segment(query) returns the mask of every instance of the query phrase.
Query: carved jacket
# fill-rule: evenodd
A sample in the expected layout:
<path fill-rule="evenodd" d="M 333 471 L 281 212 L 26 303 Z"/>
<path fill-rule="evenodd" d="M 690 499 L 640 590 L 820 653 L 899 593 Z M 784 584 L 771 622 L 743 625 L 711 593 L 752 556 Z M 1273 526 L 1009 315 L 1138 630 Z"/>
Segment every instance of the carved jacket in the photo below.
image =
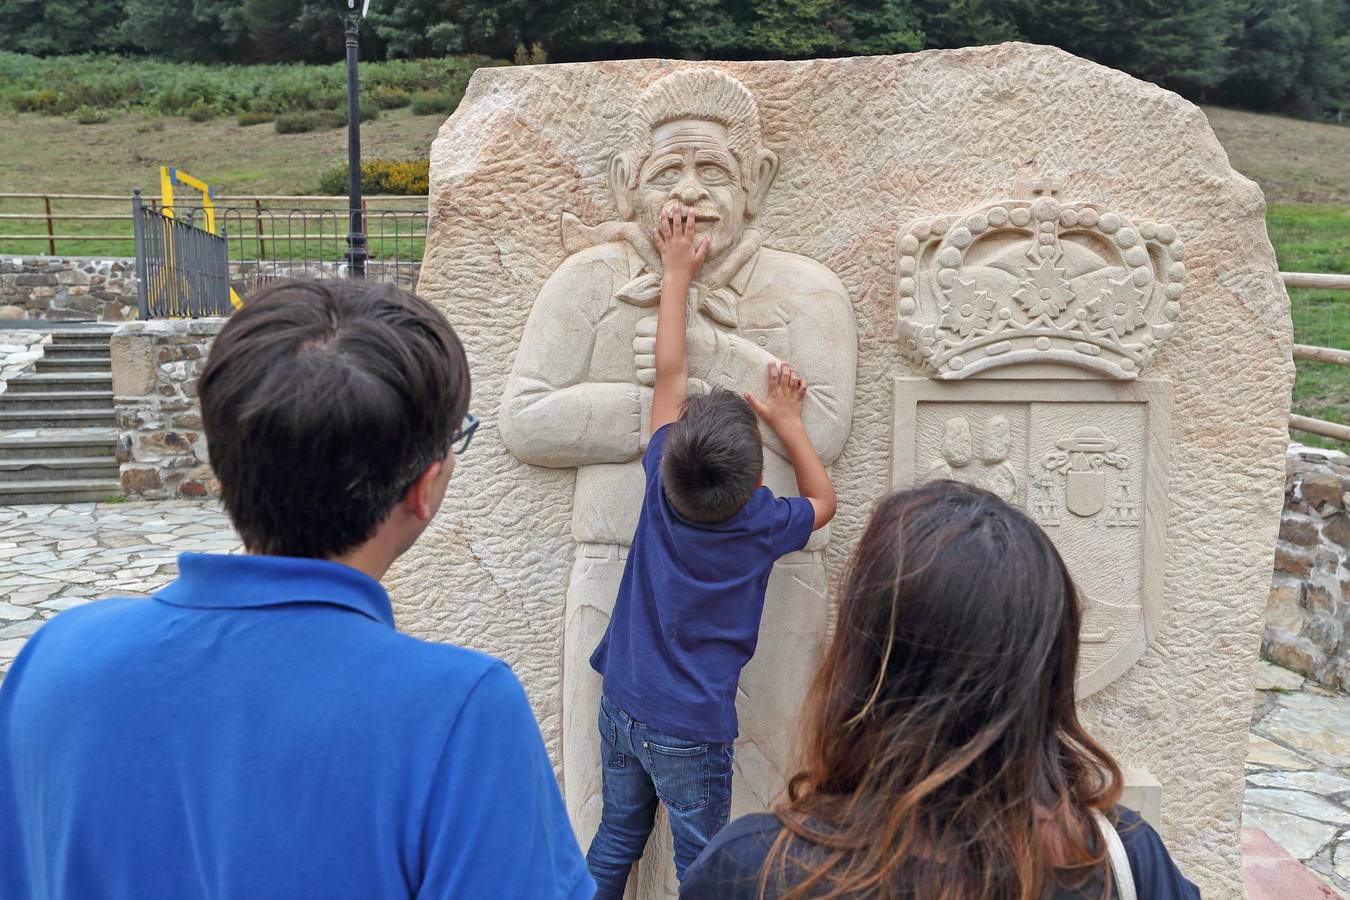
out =
<path fill-rule="evenodd" d="M 644 484 L 639 458 L 648 436 L 651 388 L 638 385 L 633 342 L 639 320 L 656 314 L 656 306 L 633 297 L 634 287 L 652 279 L 651 266 L 629 240 L 618 239 L 592 246 L 568 256 L 544 284 L 529 316 L 500 410 L 500 430 L 507 448 L 522 461 L 540 466 L 578 468 L 572 518 L 574 537 L 583 542 L 629 545 L 635 528 Z M 690 380 L 765 395 L 767 363 L 775 358 L 789 361 L 810 385 L 802 418 L 816 448 L 827 467 L 839 456 L 850 428 L 856 368 L 856 329 L 847 292 L 831 270 L 808 257 L 756 246 L 722 284 L 703 289 L 711 300 L 699 314 L 710 316 L 717 330 L 716 362 L 711 372 L 690 371 Z M 780 496 L 797 493 L 792 470 L 776 437 L 765 427 L 765 483 Z M 822 528 L 807 549 L 822 547 L 827 537 Z M 632 497 L 632 502 L 616 504 L 614 497 Z"/>

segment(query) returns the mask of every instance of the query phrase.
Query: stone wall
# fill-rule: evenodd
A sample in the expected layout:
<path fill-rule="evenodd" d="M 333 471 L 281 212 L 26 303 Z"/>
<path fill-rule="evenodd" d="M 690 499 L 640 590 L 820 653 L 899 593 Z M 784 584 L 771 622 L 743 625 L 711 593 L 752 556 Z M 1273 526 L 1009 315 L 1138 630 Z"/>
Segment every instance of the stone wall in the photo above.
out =
<path fill-rule="evenodd" d="M 35 257 L 0 256 L 0 318 L 114 322 L 136 318 L 137 290 L 133 260 L 127 258 Z"/>
<path fill-rule="evenodd" d="M 211 472 L 195 386 L 212 342 L 227 320 L 217 319 L 133 321 L 120 326 L 111 341 L 114 398 L 118 419 L 119 436 L 117 449 L 123 490 L 130 499 L 219 496 L 219 485 Z"/>
<path fill-rule="evenodd" d="M 137 282 L 132 258 L 52 257 L 0 256 L 0 319 L 30 319 L 115 322 L 128 321 L 138 318 Z M 243 294 L 270 280 L 289 277 L 334 278 L 345 277 L 345 262 L 234 262 L 230 264 L 231 281 Z M 414 288 L 420 269 L 420 263 L 370 261 L 367 265 L 367 280 L 394 282 L 407 289 Z"/>
<path fill-rule="evenodd" d="M 1275 573 L 1268 604 L 1262 650 L 1266 658 L 1311 677 L 1327 687 L 1350 692 L 1350 511 L 1350 455 L 1293 445 L 1288 456 L 1285 504 L 1275 554 Z"/>
<path fill-rule="evenodd" d="M 38 332 L 7 328 L 0 330 L 0 393 L 4 393 L 8 380 L 30 369 L 44 354 L 43 347 L 51 341 L 51 335 Z"/>

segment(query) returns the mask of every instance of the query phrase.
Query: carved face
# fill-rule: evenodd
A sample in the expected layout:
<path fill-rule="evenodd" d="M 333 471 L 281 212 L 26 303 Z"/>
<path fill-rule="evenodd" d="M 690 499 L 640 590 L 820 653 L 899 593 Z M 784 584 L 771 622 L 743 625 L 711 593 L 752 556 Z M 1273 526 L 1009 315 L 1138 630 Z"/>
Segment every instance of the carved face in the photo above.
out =
<path fill-rule="evenodd" d="M 697 221 L 696 234 L 711 236 L 710 256 L 716 256 L 737 243 L 745 226 L 749 193 L 741 167 L 730 151 L 726 129 L 718 123 L 701 120 L 682 120 L 661 125 L 652 130 L 653 150 L 638 172 L 638 189 L 635 203 L 638 223 L 649 233 L 657 224 L 662 209 L 674 201 L 695 210 Z"/>

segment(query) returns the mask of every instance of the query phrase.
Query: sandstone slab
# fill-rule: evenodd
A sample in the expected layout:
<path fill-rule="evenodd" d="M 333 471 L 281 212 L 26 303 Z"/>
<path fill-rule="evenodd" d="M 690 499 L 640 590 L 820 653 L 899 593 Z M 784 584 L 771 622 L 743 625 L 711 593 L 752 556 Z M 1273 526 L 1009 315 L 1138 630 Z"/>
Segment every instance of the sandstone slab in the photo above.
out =
<path fill-rule="evenodd" d="M 1285 430 L 1293 368 L 1288 304 L 1265 233 L 1261 192 L 1232 169 L 1200 110 L 1173 94 L 1050 48 L 1013 45 L 901 56 L 796 62 L 692 63 L 653 60 L 481 70 L 432 148 L 431 225 L 419 290 L 455 323 L 475 369 L 474 409 L 485 419 L 439 520 L 389 578 L 402 626 L 423 637 L 466 644 L 505 657 L 525 683 L 563 780 L 584 846 L 596 771 L 587 765 L 597 687 L 579 654 L 603 629 L 642 489 L 628 474 L 642 447 L 646 370 L 632 356 L 635 329 L 659 280 L 641 240 L 643 168 L 671 117 L 654 116 L 643 94 L 671 73 L 712 69 L 705 107 L 674 118 L 719 124 L 739 192 L 706 190 L 720 242 L 693 311 L 714 382 L 754 388 L 747 364 L 757 353 L 819 359 L 818 419 L 808 428 L 831 462 L 841 505 L 831 533 L 776 573 L 767 616 L 743 702 L 736 812 L 771 802 L 790 766 L 790 735 L 804 681 L 829 633 L 827 591 L 879 495 L 939 472 L 983 484 L 1037 515 L 1089 587 L 1084 720 L 1126 765 L 1160 781 L 1162 833 L 1184 870 L 1209 896 L 1240 897 L 1239 810 L 1254 666 L 1283 497 Z M 669 873 L 644 870 L 643 896 L 670 892 Z M 552 404 L 565 411 L 528 428 L 529 413 Z"/>

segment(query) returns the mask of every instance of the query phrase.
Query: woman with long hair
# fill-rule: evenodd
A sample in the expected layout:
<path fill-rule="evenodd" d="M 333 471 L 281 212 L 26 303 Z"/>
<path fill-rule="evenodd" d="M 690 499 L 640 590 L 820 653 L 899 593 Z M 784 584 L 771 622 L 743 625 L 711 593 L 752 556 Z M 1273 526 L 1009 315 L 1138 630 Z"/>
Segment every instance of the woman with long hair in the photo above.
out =
<path fill-rule="evenodd" d="M 1144 900 L 1199 897 L 1198 891 L 1175 867 L 1157 834 L 1133 812 L 1117 805 L 1123 787 L 1120 767 L 1077 721 L 1074 687 L 1082 612 L 1077 590 L 1056 549 L 1038 525 L 990 492 L 941 480 L 880 500 L 846 570 L 840 595 L 837 631 L 815 680 L 805 715 L 804 768 L 791 779 L 786 797 L 773 814 L 743 816 L 717 835 L 687 874 L 681 897 L 726 900 L 798 900 L 847 897 L 985 900 L 1137 897 Z"/>

